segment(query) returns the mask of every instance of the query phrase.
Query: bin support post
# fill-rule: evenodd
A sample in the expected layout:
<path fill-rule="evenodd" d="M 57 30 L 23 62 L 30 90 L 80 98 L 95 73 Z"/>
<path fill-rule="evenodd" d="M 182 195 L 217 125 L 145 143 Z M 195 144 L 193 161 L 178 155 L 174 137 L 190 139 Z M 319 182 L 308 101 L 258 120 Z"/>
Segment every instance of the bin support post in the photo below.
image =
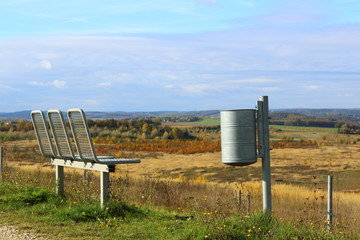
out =
<path fill-rule="evenodd" d="M 59 196 L 63 197 L 64 195 L 64 167 L 62 166 L 56 165 L 56 192 Z"/>
<path fill-rule="evenodd" d="M 101 171 L 100 174 L 100 200 L 101 208 L 102 208 L 108 203 L 110 199 L 109 184 L 110 178 L 110 174 L 109 172 L 105 172 Z"/>
<path fill-rule="evenodd" d="M 272 209 L 271 190 L 271 181 L 270 158 L 270 154 L 269 131 L 269 111 L 268 96 L 262 96 L 257 103 L 258 112 L 259 142 L 259 149 L 260 155 L 262 159 L 262 180 L 263 202 L 263 211 L 266 212 L 271 213 Z"/>

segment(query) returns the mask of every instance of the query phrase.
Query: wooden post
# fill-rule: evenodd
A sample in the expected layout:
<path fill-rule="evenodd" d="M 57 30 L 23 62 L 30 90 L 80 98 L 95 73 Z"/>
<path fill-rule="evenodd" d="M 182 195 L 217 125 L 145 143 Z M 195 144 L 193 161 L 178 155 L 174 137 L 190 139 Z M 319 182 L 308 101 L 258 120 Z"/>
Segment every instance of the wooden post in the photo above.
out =
<path fill-rule="evenodd" d="M 332 229 L 332 219 L 333 215 L 332 210 L 332 195 L 333 190 L 332 187 L 333 183 L 333 179 L 332 176 L 328 176 L 328 197 L 327 210 L 328 226 L 328 230 L 331 231 Z"/>
<path fill-rule="evenodd" d="M 250 214 L 251 208 L 251 196 L 249 191 L 247 194 L 247 213 Z"/>
<path fill-rule="evenodd" d="M 239 189 L 237 189 L 237 200 L 239 208 L 240 210 L 241 208 L 241 190 Z"/>
<path fill-rule="evenodd" d="M 56 192 L 59 196 L 63 197 L 64 195 L 64 167 L 62 166 L 56 165 Z"/>
<path fill-rule="evenodd" d="M 83 173 L 83 183 L 86 185 L 90 184 L 89 183 L 89 170 L 84 170 Z"/>
<path fill-rule="evenodd" d="M 101 171 L 100 174 L 100 202 L 102 208 L 109 202 L 110 198 L 109 186 L 110 176 L 109 172 L 105 172 Z"/>
<path fill-rule="evenodd" d="M 3 174 L 3 167 L 4 169 L 3 162 L 3 147 L 0 147 L 0 178 L 2 178 Z"/>

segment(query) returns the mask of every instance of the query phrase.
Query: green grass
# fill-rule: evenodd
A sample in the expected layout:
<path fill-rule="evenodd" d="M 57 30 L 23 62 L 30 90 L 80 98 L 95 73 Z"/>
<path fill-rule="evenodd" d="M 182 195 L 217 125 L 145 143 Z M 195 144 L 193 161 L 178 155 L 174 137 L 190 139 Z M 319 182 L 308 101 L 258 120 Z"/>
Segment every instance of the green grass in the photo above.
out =
<path fill-rule="evenodd" d="M 309 127 L 295 126 L 289 126 L 271 125 L 270 130 L 271 140 L 278 140 L 291 139 L 291 141 L 309 141 L 307 140 L 316 141 L 322 145 L 345 144 L 356 144 L 360 141 L 359 134 L 344 134 L 338 133 L 338 128 Z"/>
<path fill-rule="evenodd" d="M 195 122 L 198 125 L 220 125 L 220 118 L 205 118 L 199 121 Z"/>
<path fill-rule="evenodd" d="M 170 125 L 178 126 L 179 125 L 187 126 L 191 127 L 196 126 L 213 126 L 220 125 L 220 118 L 202 118 L 201 120 L 193 122 L 181 122 L 171 123 Z"/>
<path fill-rule="evenodd" d="M 170 212 L 160 211 L 148 208 L 139 207 L 122 201 L 113 201 L 104 208 L 99 208 L 99 202 L 95 200 L 84 202 L 72 202 L 59 198 L 50 190 L 27 185 L 20 185 L 10 182 L 0 182 L 0 210 L 1 214 L 0 223 L 17 227 L 21 230 L 32 231 L 43 235 L 51 239 L 190 239 L 300 239 L 342 239 L 347 238 L 340 234 L 332 234 L 324 230 L 313 228 L 303 225 L 295 225 L 282 223 L 268 214 L 256 213 L 249 216 L 238 216 L 226 218 L 218 211 L 207 213 L 194 212 L 192 216 L 179 216 Z"/>
<path fill-rule="evenodd" d="M 328 132 L 337 133 L 338 129 L 339 128 L 332 128 L 316 127 L 298 126 L 294 126 L 276 125 L 271 125 L 269 126 L 278 129 L 284 130 L 297 131 L 313 131 Z"/>

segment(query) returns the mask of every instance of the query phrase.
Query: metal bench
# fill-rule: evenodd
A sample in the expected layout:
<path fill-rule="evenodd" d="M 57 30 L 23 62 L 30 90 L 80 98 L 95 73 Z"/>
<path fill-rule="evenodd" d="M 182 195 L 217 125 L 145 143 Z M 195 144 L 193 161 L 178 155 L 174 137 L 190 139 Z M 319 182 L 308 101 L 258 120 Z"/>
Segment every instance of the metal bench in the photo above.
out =
<path fill-rule="evenodd" d="M 66 160 L 66 159 L 75 160 L 81 160 L 85 162 L 89 162 L 85 159 L 81 159 L 79 155 L 75 155 L 72 146 L 68 133 L 67 129 L 62 112 L 58 110 L 49 110 L 47 114 L 48 116 L 50 126 L 54 140 L 55 145 L 59 156 L 58 158 Z M 108 158 L 115 159 L 115 157 L 113 156 L 99 156 L 97 157 L 101 159 L 104 158 Z"/>
<path fill-rule="evenodd" d="M 140 163 L 140 159 L 117 158 L 113 156 L 97 156 L 91 140 L 89 129 L 84 112 L 80 109 L 70 109 L 68 112 L 68 117 L 71 128 L 72 135 L 76 144 L 77 155 L 75 155 L 62 112 L 58 110 L 49 110 L 47 114 L 49 123 L 46 120 L 42 111 L 38 110 L 31 112 L 31 117 L 41 152 L 44 156 L 51 157 L 51 162 L 56 168 L 57 193 L 64 196 L 64 167 L 70 167 L 83 169 L 100 171 L 100 185 L 101 189 L 100 194 L 101 204 L 102 208 L 110 199 L 109 188 L 110 172 L 115 172 L 115 165 L 119 164 Z M 49 130 L 51 128 L 52 138 Z M 54 148 L 58 152 L 55 154 Z"/>

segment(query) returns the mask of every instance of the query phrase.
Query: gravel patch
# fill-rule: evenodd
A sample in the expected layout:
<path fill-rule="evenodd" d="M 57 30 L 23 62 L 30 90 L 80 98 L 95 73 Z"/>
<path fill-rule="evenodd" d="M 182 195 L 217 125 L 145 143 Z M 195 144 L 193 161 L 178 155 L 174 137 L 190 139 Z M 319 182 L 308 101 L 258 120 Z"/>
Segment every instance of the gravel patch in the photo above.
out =
<path fill-rule="evenodd" d="M 0 240 L 45 240 L 47 239 L 40 236 L 30 232 L 22 231 L 18 230 L 15 228 L 8 226 L 0 226 Z"/>

